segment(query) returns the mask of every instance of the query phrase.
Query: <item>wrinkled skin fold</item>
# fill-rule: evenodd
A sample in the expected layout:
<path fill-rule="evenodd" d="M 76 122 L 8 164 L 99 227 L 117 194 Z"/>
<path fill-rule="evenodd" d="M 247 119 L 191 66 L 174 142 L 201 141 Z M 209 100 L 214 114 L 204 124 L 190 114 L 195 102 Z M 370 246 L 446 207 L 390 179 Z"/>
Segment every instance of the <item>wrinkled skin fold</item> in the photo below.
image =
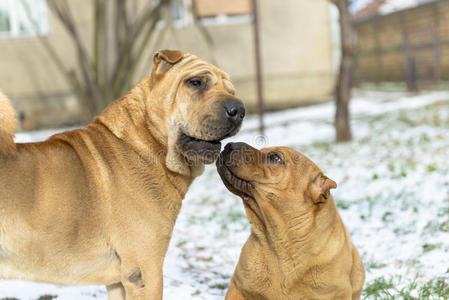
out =
<path fill-rule="evenodd" d="M 143 79 L 123 97 L 113 103 L 91 123 L 82 128 L 58 134 L 41 143 L 15 144 L 13 140 L 16 122 L 12 106 L 5 96 L 0 94 L 0 214 L 0 278 L 27 280 L 67 285 L 107 285 L 108 299 L 125 300 L 162 299 L 163 278 L 162 267 L 173 229 L 183 198 L 194 178 L 201 174 L 205 164 L 213 163 L 219 154 L 222 140 L 237 133 L 245 115 L 243 103 L 237 98 L 230 78 L 225 72 L 189 53 L 178 51 L 163 50 L 154 54 L 152 74 Z"/>
<path fill-rule="evenodd" d="M 284 300 L 313 299 L 360 299 L 365 276 L 362 262 L 339 215 L 330 191 L 338 186 L 329 178 L 309 159 L 295 150 L 284 147 L 275 147 L 258 150 L 243 143 L 229 143 L 220 155 L 216 163 L 218 172 L 228 190 L 241 197 L 251 226 L 251 234 L 243 248 L 226 296 L 227 300 L 251 299 Z"/>

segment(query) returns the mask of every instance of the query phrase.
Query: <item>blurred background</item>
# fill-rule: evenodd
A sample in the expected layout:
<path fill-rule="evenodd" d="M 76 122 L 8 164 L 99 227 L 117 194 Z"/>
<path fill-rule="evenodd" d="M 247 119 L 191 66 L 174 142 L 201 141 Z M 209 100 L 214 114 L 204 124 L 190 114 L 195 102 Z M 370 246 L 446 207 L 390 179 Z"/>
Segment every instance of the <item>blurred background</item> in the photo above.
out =
<path fill-rule="evenodd" d="M 19 115 L 22 133 L 18 134 L 17 141 L 36 141 L 47 137 L 58 129 L 86 124 L 112 101 L 121 97 L 142 78 L 151 74 L 152 53 L 161 49 L 179 49 L 193 53 L 229 73 L 250 114 L 235 141 L 244 141 L 259 147 L 270 145 L 287 145 L 306 153 L 339 184 L 335 199 L 355 243 L 361 252 L 367 272 L 367 281 L 363 297 L 367 299 L 449 299 L 449 285 L 449 128 L 449 0 L 126 0 L 0 0 L 0 87 L 11 99 Z M 239 199 L 228 195 L 212 166 L 191 188 L 177 226 L 167 260 L 166 299 L 222 299 L 249 227 Z M 0 281 L 0 298 L 37 299 L 42 295 L 64 299 L 92 299 L 106 296 L 103 288 L 74 289 Z M 205 192 L 203 186 L 212 186 L 211 191 Z"/>
<path fill-rule="evenodd" d="M 151 53 L 164 48 L 183 49 L 215 63 L 230 74 L 241 96 L 250 110 L 257 111 L 255 43 L 252 18 L 253 0 L 170 0 L 92 1 L 0 0 L 0 68 L 5 71 L 0 74 L 1 87 L 12 99 L 21 116 L 23 129 L 27 130 L 46 127 L 57 127 L 77 124 L 88 121 L 111 101 L 120 97 L 141 78 L 148 75 L 151 69 Z M 352 12 L 351 54 L 355 62 L 353 84 L 388 82 L 405 83 L 409 91 L 436 86 L 449 77 L 449 4 L 445 1 L 413 0 L 359 0 L 355 1 L 339 1 L 347 4 Z M 263 92 L 265 108 L 270 110 L 320 102 L 332 96 L 339 71 L 341 52 L 341 40 L 338 8 L 330 0 L 287 0 L 280 2 L 260 0 L 258 9 Z"/>
<path fill-rule="evenodd" d="M 176 0 L 90 1 L 0 0 L 0 65 L 2 70 L 8 70 L 0 74 L 1 87 L 12 99 L 23 120 L 23 130 L 72 125 L 88 121 L 111 101 L 124 95 L 137 81 L 150 73 L 152 63 L 151 54 L 160 49 L 180 49 L 193 53 L 206 60 L 211 61 L 230 74 L 241 98 L 245 100 L 247 107 L 254 112 L 257 107 L 255 53 L 252 19 L 252 0 Z M 260 45 L 262 57 L 266 109 L 277 109 L 322 101 L 332 95 L 339 64 L 339 43 L 338 12 L 328 0 L 305 1 L 290 0 L 282 2 L 260 1 Z"/>
<path fill-rule="evenodd" d="M 256 53 L 260 53 L 264 105 L 267 111 L 329 100 L 334 93 L 340 65 L 342 50 L 347 49 L 353 61 L 351 84 L 360 86 L 366 83 L 392 82 L 405 85 L 410 91 L 437 86 L 449 77 L 449 1 L 409 0 L 372 0 L 345 1 L 313 0 L 259 1 L 258 16 L 260 20 L 257 31 L 260 36 L 256 45 L 253 27 L 253 0 L 168 0 L 92 1 L 0 0 L 0 65 L 3 71 L 0 75 L 1 88 L 12 99 L 22 119 L 22 128 L 26 130 L 48 127 L 57 127 L 84 123 L 103 110 L 107 104 L 123 95 L 141 78 L 148 75 L 151 69 L 151 55 L 154 51 L 165 48 L 186 50 L 214 63 L 228 72 L 250 111 L 256 111 L 258 98 L 256 91 L 257 82 Z M 339 13 L 340 5 L 346 5 L 351 12 L 351 28 L 346 30 L 351 43 L 342 46 Z"/>

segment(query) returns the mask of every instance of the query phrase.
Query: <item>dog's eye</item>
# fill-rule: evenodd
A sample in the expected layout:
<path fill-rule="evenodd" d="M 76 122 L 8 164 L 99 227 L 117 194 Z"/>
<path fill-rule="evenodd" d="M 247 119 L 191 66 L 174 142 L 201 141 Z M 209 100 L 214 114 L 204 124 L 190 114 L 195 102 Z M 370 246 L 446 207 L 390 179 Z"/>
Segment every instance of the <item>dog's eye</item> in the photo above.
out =
<path fill-rule="evenodd" d="M 267 157 L 269 162 L 271 163 L 280 164 L 284 164 L 284 162 L 279 154 L 278 154 L 274 152 L 273 153 L 269 153 Z"/>
<path fill-rule="evenodd" d="M 203 86 L 203 81 L 200 79 L 189 79 L 188 81 L 187 79 L 187 83 L 191 86 L 197 88 L 202 88 Z"/>

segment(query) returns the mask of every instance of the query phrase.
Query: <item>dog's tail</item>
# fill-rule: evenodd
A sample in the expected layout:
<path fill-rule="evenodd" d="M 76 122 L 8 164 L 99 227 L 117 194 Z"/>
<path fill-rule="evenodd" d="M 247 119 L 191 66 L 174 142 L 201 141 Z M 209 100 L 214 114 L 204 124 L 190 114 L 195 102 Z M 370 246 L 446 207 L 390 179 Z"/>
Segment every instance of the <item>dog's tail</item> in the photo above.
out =
<path fill-rule="evenodd" d="M 17 124 L 16 115 L 15 111 L 9 99 L 0 91 L 0 156 L 7 156 L 15 153 L 16 147 L 14 140 L 14 136 L 16 132 L 17 128 Z"/>

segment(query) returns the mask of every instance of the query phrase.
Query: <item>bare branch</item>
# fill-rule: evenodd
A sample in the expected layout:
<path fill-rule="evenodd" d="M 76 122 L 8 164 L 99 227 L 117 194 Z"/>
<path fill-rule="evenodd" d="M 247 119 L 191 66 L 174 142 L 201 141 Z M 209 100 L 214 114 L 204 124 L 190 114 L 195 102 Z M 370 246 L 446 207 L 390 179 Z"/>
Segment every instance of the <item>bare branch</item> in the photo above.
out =
<path fill-rule="evenodd" d="M 137 67 L 148 44 L 155 31 L 157 24 L 160 19 L 160 14 L 156 15 L 151 24 L 149 30 L 147 30 L 145 35 L 139 45 L 135 55 L 130 63 L 127 67 L 126 72 L 124 70 L 115 75 L 117 75 L 117 85 L 113 87 L 114 94 L 119 95 L 124 91 L 122 90 L 128 88 L 129 81 L 133 79 L 133 76 L 130 76 L 130 74 L 134 74 Z"/>
<path fill-rule="evenodd" d="M 146 10 L 130 29 L 131 33 L 127 35 L 127 39 L 124 43 L 123 47 L 119 53 L 119 58 L 116 65 L 111 74 L 113 76 L 122 70 L 126 65 L 129 62 L 130 58 L 133 54 L 133 50 L 134 46 L 138 39 L 140 35 L 145 28 L 148 23 L 160 14 L 160 10 L 162 6 L 168 4 L 171 0 L 162 0 L 155 6 L 149 6 Z M 113 80 L 110 81 L 113 82 Z M 116 82 L 113 83 L 116 84 Z"/>
<path fill-rule="evenodd" d="M 215 43 L 212 36 L 206 27 L 201 23 L 199 16 L 194 12 L 196 11 L 194 6 L 196 2 L 192 2 L 192 4 L 190 7 L 190 12 L 193 17 L 193 20 L 195 28 L 197 28 L 200 34 L 204 39 L 206 43 L 207 49 L 208 47 L 209 57 L 210 59 L 213 64 L 216 64 L 215 53 Z"/>
<path fill-rule="evenodd" d="M 87 51 L 79 25 L 73 15 L 67 0 L 47 0 L 50 10 L 64 28 L 71 39 L 77 52 L 78 62 L 75 69 L 71 69 L 65 65 L 63 60 L 56 50 L 46 38 L 38 36 L 41 43 L 54 62 L 59 71 L 91 114 L 99 113 L 110 101 L 124 93 L 134 76 L 138 66 L 156 30 L 157 23 L 161 18 L 161 8 L 168 5 L 172 0 L 154 0 L 140 13 L 138 19 L 133 16 L 138 15 L 136 1 L 131 2 L 122 0 L 93 0 L 94 25 L 92 47 L 92 52 Z M 37 32 L 38 26 L 31 16 L 31 10 L 27 6 L 27 14 Z M 134 9 L 130 18 L 130 9 Z"/>
<path fill-rule="evenodd" d="M 29 5 L 23 0 L 20 1 L 25 10 L 25 12 L 34 29 L 37 34 L 37 37 L 44 49 L 48 52 L 49 56 L 53 61 L 55 65 L 59 71 L 64 77 L 68 84 L 74 88 L 75 92 L 79 92 L 80 87 L 79 82 L 76 77 L 73 73 L 73 71 L 69 71 L 65 66 L 62 60 L 53 46 L 48 40 L 48 39 L 39 34 L 39 26 L 36 21 L 33 17 Z"/>
<path fill-rule="evenodd" d="M 73 41 L 76 47 L 78 54 L 78 58 L 84 84 L 86 87 L 87 95 L 92 98 L 92 100 L 96 102 L 101 101 L 102 97 L 100 90 L 97 84 L 97 76 L 96 71 L 88 55 L 82 42 L 69 7 L 66 0 L 49 0 L 48 2 L 49 6 L 65 27 Z M 96 103 L 97 110 L 101 105 L 100 103 Z"/>
<path fill-rule="evenodd" d="M 125 41 L 128 33 L 130 29 L 128 18 L 126 5 L 126 1 L 120 0 L 115 0 L 115 20 L 116 38 L 115 42 L 116 44 L 116 48 L 120 53 Z"/>
<path fill-rule="evenodd" d="M 119 58 L 114 69 L 111 74 L 112 77 L 110 81 L 115 90 L 114 95 L 119 89 L 122 73 L 128 67 L 130 63 L 133 59 L 134 52 L 134 48 L 139 39 L 140 35 L 136 35 L 134 39 L 127 39 L 126 43 L 119 54 Z M 136 26 L 140 26 L 144 25 L 142 28 L 134 29 L 135 32 L 142 32 L 142 31 L 150 21 L 152 21 L 150 27 L 147 32 L 154 31 L 155 26 L 160 18 L 160 12 L 162 7 L 170 2 L 170 0 L 161 0 L 156 7 L 152 8 L 145 22 L 138 21 Z M 145 13 L 143 17 L 148 15 Z"/>

